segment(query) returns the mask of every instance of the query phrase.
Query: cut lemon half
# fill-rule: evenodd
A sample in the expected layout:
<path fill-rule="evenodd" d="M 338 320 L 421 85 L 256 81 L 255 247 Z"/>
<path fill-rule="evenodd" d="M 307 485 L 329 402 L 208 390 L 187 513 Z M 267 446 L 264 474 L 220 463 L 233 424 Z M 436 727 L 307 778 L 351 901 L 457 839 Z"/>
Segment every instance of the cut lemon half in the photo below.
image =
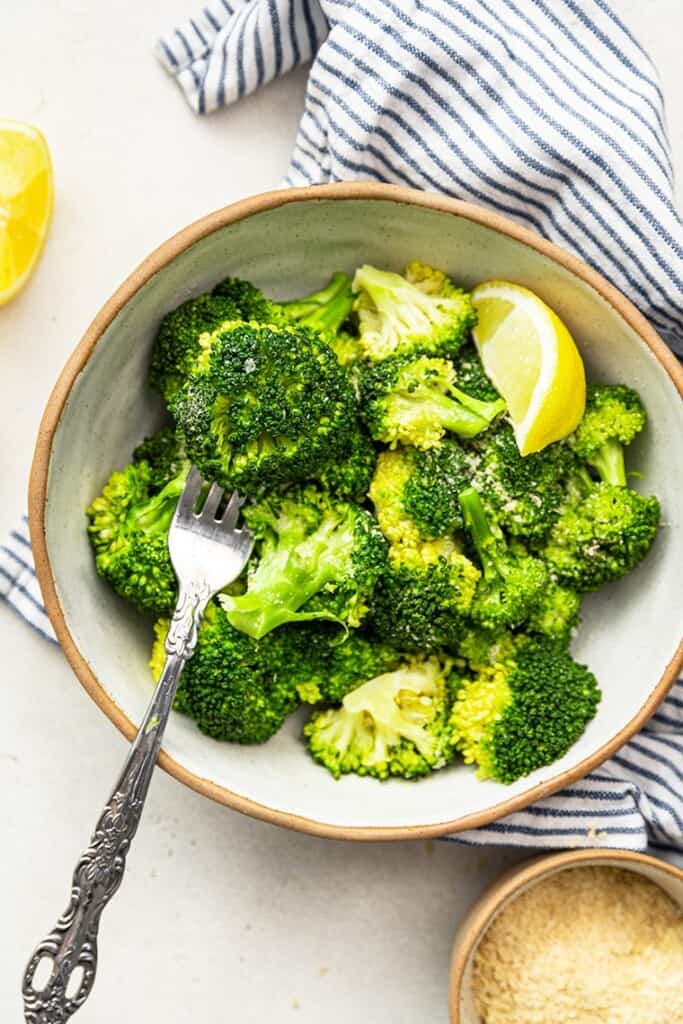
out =
<path fill-rule="evenodd" d="M 0 120 L 0 305 L 4 304 L 20 290 L 31 274 L 38 260 L 47 232 L 53 206 L 53 182 L 51 161 L 48 146 L 41 132 L 30 125 L 7 120 Z"/>
<path fill-rule="evenodd" d="M 478 285 L 471 295 L 478 314 L 478 322 L 473 334 L 485 371 L 506 402 L 520 453 L 524 455 L 538 451 L 570 434 L 577 426 L 584 412 L 586 388 L 583 362 L 573 338 L 556 313 L 531 291 L 519 285 L 502 281 L 492 281 Z"/>

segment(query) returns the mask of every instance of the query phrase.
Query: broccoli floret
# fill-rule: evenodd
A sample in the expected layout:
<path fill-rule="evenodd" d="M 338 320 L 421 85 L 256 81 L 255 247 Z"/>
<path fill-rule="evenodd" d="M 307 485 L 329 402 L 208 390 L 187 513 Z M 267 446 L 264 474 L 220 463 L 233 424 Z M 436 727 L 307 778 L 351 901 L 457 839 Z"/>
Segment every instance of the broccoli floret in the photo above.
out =
<path fill-rule="evenodd" d="M 483 365 L 473 342 L 468 342 L 458 353 L 454 361 L 455 365 L 458 387 L 467 394 L 482 401 L 489 402 L 497 400 L 501 397 L 499 393 L 484 371 Z"/>
<path fill-rule="evenodd" d="M 299 666 L 297 674 L 301 678 L 296 688 L 302 702 L 313 704 L 320 703 L 339 704 L 346 694 L 369 679 L 397 668 L 404 659 L 404 655 L 388 645 L 355 630 L 340 634 L 340 630 L 325 623 L 315 623 L 308 625 L 289 627 L 291 632 L 300 631 L 303 651 L 298 660 Z"/>
<path fill-rule="evenodd" d="M 366 614 L 368 601 L 385 563 L 386 542 L 370 513 L 356 505 L 335 498 L 325 491 L 309 485 L 280 494 L 270 494 L 256 504 L 243 509 L 244 520 L 257 539 L 256 556 L 250 563 L 246 592 L 241 595 L 227 595 L 221 598 L 232 626 L 259 639 L 285 622 L 327 619 L 349 626 L 358 626 Z"/>
<path fill-rule="evenodd" d="M 456 648 L 458 656 L 473 666 L 490 665 L 511 655 L 519 635 L 507 630 L 502 632 L 498 629 L 492 629 L 471 625 L 463 633 Z"/>
<path fill-rule="evenodd" d="M 480 456 L 474 478 L 474 485 L 479 492 L 487 510 L 494 515 L 499 524 L 515 537 L 539 539 L 546 535 L 559 515 L 565 500 L 565 480 L 575 461 L 570 449 L 561 442 L 553 444 L 539 452 L 521 456 L 512 429 L 507 423 L 501 423 L 477 440 L 476 446 Z"/>
<path fill-rule="evenodd" d="M 201 295 L 185 302 L 165 316 L 161 323 L 153 351 L 149 372 L 149 384 L 162 395 L 167 405 L 171 404 L 190 371 L 199 353 L 199 338 L 205 332 L 214 330 L 226 321 L 239 319 L 239 311 L 231 300 L 209 295 Z"/>
<path fill-rule="evenodd" d="M 165 428 L 148 437 L 135 448 L 132 459 L 134 463 L 146 462 L 150 470 L 150 487 L 160 490 L 172 479 L 177 477 L 186 470 L 187 462 L 185 454 L 174 429 L 170 428 Z"/>
<path fill-rule="evenodd" d="M 444 766 L 453 757 L 448 725 L 449 700 L 448 689 L 450 663 L 431 657 L 410 661 L 395 670 L 371 679 L 346 695 L 340 708 L 314 712 L 304 729 L 311 755 L 336 778 L 345 773 L 374 776 L 382 781 L 393 775 L 409 779 L 425 775 Z"/>
<path fill-rule="evenodd" d="M 415 548 L 391 548 L 387 567 L 378 582 L 373 595 L 369 617 L 369 625 L 382 640 L 404 650 L 433 651 L 443 646 L 455 646 L 465 627 L 480 576 L 477 567 L 449 541 L 437 541 Z"/>
<path fill-rule="evenodd" d="M 567 441 L 578 457 L 596 470 L 602 480 L 613 485 L 627 486 L 627 479 L 623 450 L 645 426 L 646 412 L 639 395 L 631 388 L 621 385 L 604 386 L 598 385 L 589 387 L 584 415 L 579 425 Z"/>
<path fill-rule="evenodd" d="M 340 364 L 348 369 L 352 369 L 356 367 L 364 357 L 359 338 L 347 330 L 342 330 L 333 337 L 326 339 L 337 357 Z"/>
<path fill-rule="evenodd" d="M 472 475 L 473 454 L 453 441 L 446 440 L 437 448 L 423 451 L 413 448 L 397 448 L 384 451 L 378 457 L 369 492 L 382 532 L 392 544 L 415 546 L 422 541 L 448 536 L 464 526 L 458 499 L 458 494 L 468 486 Z"/>
<path fill-rule="evenodd" d="M 175 399 L 173 410 L 189 456 L 207 479 L 215 480 L 225 487 L 253 495 L 264 487 L 315 477 L 323 465 L 343 456 L 350 438 L 356 431 L 356 402 L 353 389 L 332 351 L 315 332 L 294 326 L 283 328 L 253 323 L 232 323 L 201 337 L 202 353 L 197 362 L 197 368 Z"/>
<path fill-rule="evenodd" d="M 421 451 L 417 449 L 412 450 L 413 471 L 403 490 L 403 507 L 406 513 L 419 528 L 424 538 L 432 539 L 449 534 L 462 528 L 464 524 L 458 498 L 459 493 L 469 485 L 475 463 L 474 454 L 452 440 L 444 440 L 438 448 Z"/>
<path fill-rule="evenodd" d="M 584 666 L 575 662 L 563 645 L 549 639 L 520 636 L 501 646 L 493 662 L 471 665 L 471 675 L 464 676 L 457 687 L 450 719 L 453 742 L 467 763 L 477 763 L 479 778 L 490 778 L 508 784 L 562 757 L 578 739 L 594 716 L 600 700 L 600 691 L 594 675 Z"/>
<path fill-rule="evenodd" d="M 627 487 L 603 482 L 594 483 L 586 472 L 573 474 L 570 499 L 554 526 L 540 554 L 560 581 L 580 592 L 596 590 L 604 584 L 620 577 L 632 570 L 649 552 L 657 532 L 660 518 L 660 504 L 656 497 L 645 497 Z"/>
<path fill-rule="evenodd" d="M 515 627 L 525 621 L 539 601 L 548 580 L 546 568 L 540 560 L 524 553 L 511 550 L 499 530 L 492 528 L 479 495 L 474 488 L 469 488 L 460 494 L 460 502 L 466 526 L 481 562 L 483 576 L 478 585 L 471 609 L 471 616 L 474 622 L 486 628 Z"/>
<path fill-rule="evenodd" d="M 175 605 L 177 589 L 176 578 L 170 560 L 167 537 L 170 524 L 190 467 L 189 463 L 178 453 L 176 460 L 170 459 L 167 464 L 175 469 L 175 475 L 164 477 L 159 468 L 142 459 L 112 473 L 100 496 L 93 501 L 87 511 L 89 521 L 88 532 L 94 549 L 97 573 L 108 581 L 119 594 L 143 610 L 159 614 L 169 610 Z M 158 444 L 157 455 L 168 457 L 167 438 L 161 437 Z M 151 454 L 157 442 L 153 438 L 144 443 Z"/>
<path fill-rule="evenodd" d="M 456 388 L 455 370 L 449 360 L 441 358 L 398 356 L 387 359 L 368 369 L 361 379 L 361 411 L 373 439 L 393 445 L 400 443 L 426 449 L 438 446 L 445 434 L 450 432 L 465 438 L 471 438 L 485 430 L 506 406 L 502 399 L 491 402 L 481 402 Z"/>
<path fill-rule="evenodd" d="M 174 705 L 175 709 L 191 716 L 202 732 L 216 739 L 244 744 L 263 743 L 278 731 L 287 715 L 296 709 L 299 703 L 292 666 L 290 637 L 285 630 L 263 640 L 252 639 L 231 626 L 224 611 L 213 600 L 208 606 L 199 630 L 197 646 L 194 655 L 186 664 L 178 688 Z M 156 638 L 149 663 L 156 679 L 159 675 L 165 658 L 164 643 L 169 620 L 160 620 L 155 627 Z"/>
<path fill-rule="evenodd" d="M 399 546 L 418 547 L 422 538 L 422 534 L 416 523 L 406 513 L 403 500 L 405 490 L 413 471 L 413 449 L 399 448 L 383 451 L 378 455 L 374 473 L 369 489 L 368 495 L 374 506 L 376 516 L 382 533 L 392 545 Z"/>
<path fill-rule="evenodd" d="M 579 626 L 581 598 L 577 591 L 548 579 L 539 601 L 531 612 L 525 628 L 529 631 L 547 636 L 568 645 L 573 632 Z"/>
<path fill-rule="evenodd" d="M 353 282 L 353 289 L 358 295 L 355 306 L 359 318 L 361 343 L 367 358 L 377 361 L 398 354 L 454 355 L 466 341 L 471 327 L 476 323 L 476 314 L 469 294 L 455 287 L 443 273 L 419 264 L 410 264 L 405 276 L 364 265 L 357 270 Z"/>
<path fill-rule="evenodd" d="M 349 438 L 344 456 L 326 464 L 316 476 L 320 483 L 333 494 L 361 502 L 366 496 L 375 467 L 377 452 L 374 445 L 363 429 L 358 428 Z"/>
<path fill-rule="evenodd" d="M 257 288 L 248 282 L 235 278 L 229 278 L 214 288 L 213 294 L 203 294 L 185 302 L 165 316 L 161 323 L 153 351 L 149 374 L 149 385 L 161 393 L 167 405 L 170 405 L 192 369 L 201 351 L 199 341 L 202 334 L 216 330 L 223 322 L 241 320 L 278 323 L 286 319 L 276 305 L 269 302 Z"/>
<path fill-rule="evenodd" d="M 212 292 L 212 297 L 226 299 L 233 303 L 237 311 L 237 316 L 232 316 L 226 319 L 236 319 L 255 322 L 281 325 L 287 323 L 289 319 L 281 304 L 272 301 L 266 298 L 260 289 L 248 281 L 235 277 L 228 277 L 215 286 Z"/>

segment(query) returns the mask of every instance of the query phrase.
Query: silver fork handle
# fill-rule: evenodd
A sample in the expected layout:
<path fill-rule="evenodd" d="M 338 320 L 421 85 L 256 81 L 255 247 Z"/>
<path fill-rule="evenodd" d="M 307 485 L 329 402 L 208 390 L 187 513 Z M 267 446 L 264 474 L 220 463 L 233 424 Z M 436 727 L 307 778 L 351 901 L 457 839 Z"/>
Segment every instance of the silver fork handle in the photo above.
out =
<path fill-rule="evenodd" d="M 183 666 L 196 647 L 198 626 L 210 595 L 207 584 L 196 583 L 181 591 L 166 641 L 167 657 L 163 671 L 115 787 L 98 821 L 88 846 L 77 863 L 73 876 L 70 903 L 50 933 L 36 948 L 27 965 L 23 980 L 24 1013 L 27 1024 L 63 1024 L 84 1003 L 91 991 L 96 974 L 98 929 L 101 913 L 122 882 L 127 854 L 138 826 L 165 728 Z M 36 971 L 44 957 L 52 962 L 52 971 L 46 984 L 38 990 L 34 986 Z M 67 990 L 72 973 L 80 966 L 82 975 L 76 991 L 67 997 Z"/>

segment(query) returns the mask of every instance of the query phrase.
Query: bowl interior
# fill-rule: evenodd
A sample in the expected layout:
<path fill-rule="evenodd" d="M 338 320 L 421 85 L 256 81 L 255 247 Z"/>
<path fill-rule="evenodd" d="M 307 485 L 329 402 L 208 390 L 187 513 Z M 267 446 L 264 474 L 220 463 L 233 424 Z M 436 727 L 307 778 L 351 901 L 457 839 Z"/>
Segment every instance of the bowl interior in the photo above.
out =
<path fill-rule="evenodd" d="M 163 315 L 184 299 L 208 289 L 228 273 L 250 278 L 273 297 L 294 296 L 319 286 L 335 269 L 350 271 L 364 260 L 400 270 L 413 257 L 444 268 L 466 287 L 494 277 L 514 280 L 536 290 L 565 320 L 580 346 L 592 380 L 623 381 L 638 388 L 648 407 L 651 422 L 630 455 L 630 466 L 647 474 L 636 485 L 660 495 L 666 522 L 647 561 L 628 578 L 585 600 L 583 626 L 574 646 L 576 656 L 587 661 L 602 683 L 604 699 L 596 719 L 565 759 L 511 786 L 477 782 L 471 769 L 452 767 L 416 784 L 399 781 L 383 784 L 351 777 L 337 782 L 308 759 L 298 739 L 302 720 L 294 715 L 275 738 L 263 747 L 240 747 L 208 740 L 184 716 L 173 714 L 164 742 L 166 752 L 188 772 L 265 807 L 330 827 L 430 828 L 488 810 L 570 770 L 611 740 L 643 706 L 674 654 L 681 630 L 679 573 L 683 563 L 681 405 L 672 382 L 650 350 L 608 302 L 566 268 L 524 244 L 466 217 L 397 201 L 374 199 L 312 199 L 295 201 L 224 226 L 178 254 L 134 294 L 105 331 L 70 392 L 53 440 L 45 515 L 48 553 L 64 618 L 76 646 L 110 699 L 134 722 L 139 721 L 151 691 L 147 665 L 152 624 L 131 611 L 95 574 L 82 513 L 114 468 L 124 466 L 137 442 L 162 422 L 162 407 L 144 384 L 154 334 Z"/>
<path fill-rule="evenodd" d="M 472 986 L 474 960 L 480 942 L 489 927 L 504 908 L 525 892 L 558 872 L 566 870 L 580 870 L 585 866 L 613 867 L 624 870 L 630 870 L 645 877 L 659 886 L 683 909 L 683 876 L 680 872 L 670 873 L 649 857 L 637 859 L 625 854 L 613 856 L 602 854 L 594 858 L 587 853 L 579 863 L 568 862 L 556 864 L 551 862 L 571 856 L 563 854 L 551 858 L 547 870 L 536 873 L 533 878 L 517 887 L 498 903 L 492 904 L 487 915 L 474 935 L 467 934 L 467 920 L 462 929 L 470 945 L 458 992 L 451 991 L 451 1024 L 481 1024 L 481 1019 L 476 1010 Z M 552 941 L 552 925 L 550 921 L 548 940 Z M 523 875 L 527 869 L 522 865 L 518 870 Z M 484 893 L 482 903 L 486 902 L 488 894 Z M 456 939 L 456 947 L 460 938 L 460 932 Z"/>

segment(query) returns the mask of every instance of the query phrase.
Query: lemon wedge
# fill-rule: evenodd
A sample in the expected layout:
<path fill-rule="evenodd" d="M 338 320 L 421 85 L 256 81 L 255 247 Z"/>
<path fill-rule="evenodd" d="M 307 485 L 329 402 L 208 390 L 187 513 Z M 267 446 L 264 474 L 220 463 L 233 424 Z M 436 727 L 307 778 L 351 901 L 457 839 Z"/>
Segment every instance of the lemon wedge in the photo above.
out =
<path fill-rule="evenodd" d="M 4 304 L 21 289 L 31 274 L 38 260 L 47 232 L 53 206 L 53 178 L 49 149 L 41 131 L 29 125 L 7 120 L 0 120 L 0 305 Z"/>
<path fill-rule="evenodd" d="M 486 373 L 506 401 L 520 454 L 525 455 L 538 451 L 570 434 L 577 426 L 584 412 L 586 390 L 584 365 L 573 338 L 556 313 L 531 291 L 519 285 L 503 281 L 492 281 L 479 284 L 472 293 L 472 300 L 478 314 L 478 323 L 472 333 Z"/>

